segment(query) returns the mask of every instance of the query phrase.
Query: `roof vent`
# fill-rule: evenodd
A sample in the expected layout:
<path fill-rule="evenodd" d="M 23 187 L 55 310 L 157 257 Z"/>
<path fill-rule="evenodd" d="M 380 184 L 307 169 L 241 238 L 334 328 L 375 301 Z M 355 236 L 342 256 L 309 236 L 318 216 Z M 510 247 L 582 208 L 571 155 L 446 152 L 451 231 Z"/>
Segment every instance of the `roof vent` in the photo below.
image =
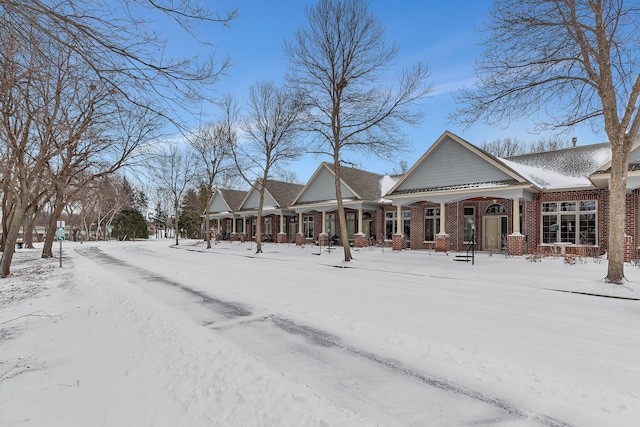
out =
<path fill-rule="evenodd" d="M 575 137 L 572 137 L 572 144 L 574 149 L 577 145 L 577 139 L 579 138 Z"/>

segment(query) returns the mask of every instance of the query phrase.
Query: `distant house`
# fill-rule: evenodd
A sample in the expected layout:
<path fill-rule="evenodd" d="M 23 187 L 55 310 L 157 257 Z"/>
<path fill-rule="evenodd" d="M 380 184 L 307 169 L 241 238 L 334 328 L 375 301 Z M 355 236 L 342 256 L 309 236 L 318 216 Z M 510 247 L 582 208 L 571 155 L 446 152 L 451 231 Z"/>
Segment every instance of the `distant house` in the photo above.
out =
<path fill-rule="evenodd" d="M 255 239 L 259 201 L 259 193 L 261 186 L 261 180 L 256 180 L 249 191 L 221 189 L 214 191 L 205 213 L 213 222 L 213 226 L 217 239 L 221 240 L 242 241 Z M 268 180 L 266 186 L 262 213 L 261 236 L 261 241 L 294 242 L 297 231 L 295 221 L 290 220 L 296 216 L 288 207 L 304 185 L 273 180 Z"/>
<path fill-rule="evenodd" d="M 394 178 L 354 168 L 341 167 L 341 189 L 347 224 L 347 238 L 349 242 L 357 247 L 366 246 L 374 242 L 384 243 L 384 205 L 390 205 L 390 201 L 383 199 L 383 195 L 395 182 Z M 291 207 L 299 216 L 298 220 L 302 225 L 298 243 L 313 242 L 317 241 L 322 244 L 338 234 L 340 229 L 337 207 L 334 166 L 329 163 L 322 163 L 314 173 L 302 191 L 294 201 Z"/>
<path fill-rule="evenodd" d="M 227 189 L 215 189 L 208 203 L 204 215 L 208 215 L 211 222 L 212 232 L 216 239 L 221 240 L 228 240 L 235 237 L 234 234 L 238 228 L 236 223 L 241 220 L 237 212 L 246 194 L 247 191 Z"/>

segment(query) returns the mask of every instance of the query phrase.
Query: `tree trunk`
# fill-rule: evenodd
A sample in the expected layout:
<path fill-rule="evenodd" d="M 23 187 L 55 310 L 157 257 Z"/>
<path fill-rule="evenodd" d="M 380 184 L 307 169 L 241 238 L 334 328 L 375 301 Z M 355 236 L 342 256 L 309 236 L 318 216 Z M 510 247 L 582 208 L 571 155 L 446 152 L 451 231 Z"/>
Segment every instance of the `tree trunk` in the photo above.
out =
<path fill-rule="evenodd" d="M 51 215 L 50 216 L 48 225 L 45 236 L 43 248 L 41 256 L 43 258 L 52 258 L 53 256 L 52 248 L 56 232 L 57 221 L 60 217 L 62 212 L 64 209 L 64 205 L 61 203 L 57 203 Z"/>
<path fill-rule="evenodd" d="M 5 246 L 0 259 L 0 278 L 7 278 L 10 274 L 10 268 L 13 256 L 15 252 L 15 247 L 24 213 L 24 210 L 17 200 L 13 208 L 13 212 L 10 216 L 10 222 L 7 228 Z"/>
<path fill-rule="evenodd" d="M 212 247 L 211 242 L 211 234 L 210 230 L 211 226 L 210 221 L 208 210 L 208 207 L 205 213 L 205 238 L 207 245 L 207 249 L 209 249 Z"/>
<path fill-rule="evenodd" d="M 259 191 L 260 196 L 257 216 L 256 221 L 257 221 L 256 226 L 256 234 L 255 238 L 256 246 L 256 254 L 262 253 L 262 246 L 261 233 L 262 229 L 261 225 L 262 219 L 262 211 L 264 199 L 264 192 L 265 190 L 264 179 L 261 185 L 260 192 Z"/>
<path fill-rule="evenodd" d="M 336 198 L 338 207 L 338 214 L 340 225 L 340 240 L 342 244 L 344 253 L 344 261 L 349 262 L 352 258 L 349 243 L 346 220 L 341 190 L 340 167 L 339 161 L 336 158 L 334 165 Z"/>
<path fill-rule="evenodd" d="M 626 141 L 616 141 L 610 138 L 612 154 L 611 169 L 611 176 L 609 192 L 609 229 L 608 252 L 608 270 L 605 281 L 610 283 L 621 284 L 624 278 L 624 244 L 626 212 L 626 186 L 631 144 Z"/>
<path fill-rule="evenodd" d="M 179 208 L 178 201 L 176 200 L 174 208 L 175 208 L 174 225 L 175 241 L 175 245 L 178 246 L 179 244 L 179 214 L 178 210 Z"/>
<path fill-rule="evenodd" d="M 31 215 L 25 215 L 24 230 L 23 236 L 25 248 L 30 249 L 34 249 L 33 242 L 33 237 L 34 225 L 36 214 L 34 211 Z"/>

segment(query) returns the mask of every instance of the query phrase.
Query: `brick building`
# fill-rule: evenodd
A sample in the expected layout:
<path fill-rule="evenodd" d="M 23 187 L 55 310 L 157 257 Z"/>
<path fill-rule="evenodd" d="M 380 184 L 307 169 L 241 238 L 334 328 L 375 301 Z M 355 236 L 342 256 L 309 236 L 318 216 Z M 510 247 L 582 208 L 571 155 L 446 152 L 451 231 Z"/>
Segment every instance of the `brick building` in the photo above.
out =
<path fill-rule="evenodd" d="M 608 241 L 608 220 L 610 209 L 626 209 L 626 259 L 640 258 L 638 216 L 640 188 L 640 151 L 637 144 L 633 147 L 627 184 L 628 194 L 626 206 L 609 207 L 610 145 L 605 143 L 498 159 L 448 131 L 443 133 L 405 175 L 392 177 L 352 168 L 342 167 L 341 183 L 346 216 L 349 243 L 357 247 L 373 244 L 391 246 L 397 250 L 407 249 L 446 251 L 464 251 L 473 241 L 477 250 L 518 255 L 537 252 L 565 252 L 592 255 L 606 253 Z M 339 232 L 333 164 L 322 163 L 305 186 L 289 187 L 288 197 L 270 197 L 265 216 L 273 215 L 272 228 L 262 227 L 284 235 L 278 242 L 287 242 L 325 244 Z M 255 214 L 253 189 L 245 193 L 244 201 L 234 208 L 232 203 L 220 203 L 230 197 L 219 191 L 211 201 L 209 215 L 223 221 L 228 231 L 250 238 L 248 221 Z M 281 186 L 286 185 L 275 181 L 266 186 Z"/>

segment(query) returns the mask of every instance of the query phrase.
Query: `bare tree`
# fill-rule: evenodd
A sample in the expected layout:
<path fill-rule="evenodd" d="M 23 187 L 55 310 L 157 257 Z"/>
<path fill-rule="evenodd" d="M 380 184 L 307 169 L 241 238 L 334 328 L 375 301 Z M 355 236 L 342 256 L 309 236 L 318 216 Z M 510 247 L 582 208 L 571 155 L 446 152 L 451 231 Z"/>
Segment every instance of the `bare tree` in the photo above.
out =
<path fill-rule="evenodd" d="M 508 157 L 523 154 L 527 151 L 527 146 L 521 141 L 516 138 L 504 138 L 502 139 L 496 139 L 490 142 L 486 142 L 479 147 L 496 157 Z"/>
<path fill-rule="evenodd" d="M 94 102 L 88 95 L 91 85 L 81 81 L 82 70 L 70 65 L 69 55 L 58 46 L 40 40 L 37 33 L 30 32 L 30 40 L 12 39 L 17 29 L 10 26 L 0 27 L 0 38 L 3 42 L 3 48 L 0 52 L 0 105 L 4 107 L 0 111 L 0 140 L 2 144 L 3 157 L 6 161 L 2 168 L 3 180 L 4 208 L 8 209 L 5 246 L 0 261 L 0 277 L 7 277 L 10 273 L 10 267 L 14 252 L 14 246 L 24 219 L 32 216 L 50 191 L 50 183 L 47 172 L 50 165 L 67 149 L 82 139 L 91 124 Z"/>
<path fill-rule="evenodd" d="M 347 152 L 356 151 L 365 155 L 375 155 L 381 158 L 390 158 L 408 148 L 400 124 L 419 124 L 423 115 L 413 109 L 418 101 L 428 94 L 430 87 L 427 83 L 428 71 L 426 64 L 418 63 L 411 68 L 402 72 L 398 89 L 385 89 L 387 74 L 398 51 L 397 46 L 385 43 L 383 25 L 368 11 L 368 2 L 361 0 L 320 0 L 316 5 L 307 9 L 308 28 L 301 27 L 297 32 L 294 41 L 285 41 L 284 52 L 290 63 L 289 79 L 293 88 L 305 94 L 311 110 L 308 120 L 308 129 L 317 144 L 315 152 L 331 156 L 335 170 L 335 188 L 345 261 L 352 260 L 347 238 L 347 226 L 340 183 L 342 166 Z"/>
<path fill-rule="evenodd" d="M 13 36 L 18 43 L 31 39 L 30 31 L 37 33 L 40 40 L 73 50 L 76 61 L 91 65 L 99 82 L 126 97 L 130 104 L 143 106 L 180 126 L 178 110 L 198 108 L 211 87 L 230 64 L 228 57 L 217 61 L 213 55 L 185 57 L 179 46 L 172 46 L 172 40 L 184 40 L 179 35 L 189 37 L 191 41 L 205 47 L 202 51 L 216 52 L 211 43 L 204 38 L 208 25 L 226 25 L 236 16 L 237 10 L 233 9 L 221 13 L 211 9 L 209 2 L 198 0 L 184 0 L 177 2 L 170 0 L 144 1 L 123 0 L 108 2 L 88 2 L 80 0 L 62 0 L 54 2 L 44 2 L 37 0 L 5 0 L 0 3 L 1 16 L 0 24 L 13 27 L 17 30 Z M 150 25 L 159 21 L 162 25 Z"/>
<path fill-rule="evenodd" d="M 179 246 L 179 230 L 178 226 L 179 220 L 180 204 L 187 189 L 196 177 L 194 155 L 188 151 L 189 144 L 172 143 L 157 155 L 157 161 L 153 165 L 152 173 L 157 183 L 171 195 L 174 211 L 174 222 L 175 244 Z"/>
<path fill-rule="evenodd" d="M 621 283 L 624 277 L 624 231 L 625 227 L 626 183 L 631 146 L 637 139 L 640 122 L 638 111 L 638 100 L 640 93 L 640 63 L 636 48 L 640 41 L 640 35 L 637 30 L 640 14 L 637 2 L 620 0 L 496 0 L 490 14 L 487 36 L 483 41 L 484 53 L 477 66 L 479 80 L 477 90 L 460 92 L 459 98 L 464 104 L 454 117 L 469 125 L 479 120 L 491 123 L 503 122 L 544 111 L 547 115 L 538 123 L 541 128 L 564 128 L 590 121 L 595 128 L 603 126 L 611 145 L 611 179 L 609 189 L 609 216 L 608 271 L 605 281 L 612 283 Z"/>
<path fill-rule="evenodd" d="M 261 236 L 261 224 L 265 190 L 273 169 L 299 158 L 304 152 L 304 146 L 296 140 L 299 130 L 300 119 L 305 108 L 299 96 L 284 88 L 276 86 L 273 82 L 259 82 L 250 88 L 248 103 L 248 113 L 242 121 L 241 127 L 249 140 L 245 143 L 235 145 L 234 157 L 237 161 L 240 173 L 249 185 L 256 185 L 256 189 L 259 193 L 259 203 L 256 221 L 256 253 L 262 253 Z M 254 171 L 258 177 L 258 182 L 254 183 L 247 175 L 247 171 Z M 239 158 L 244 160 L 242 167 Z"/>
<path fill-rule="evenodd" d="M 229 132 L 230 126 L 224 121 L 216 123 L 209 123 L 197 129 L 190 138 L 191 145 L 198 157 L 198 168 L 207 191 L 206 198 L 208 204 L 213 194 L 215 184 L 219 182 L 221 178 L 232 172 L 235 168 L 235 164 L 233 161 L 232 150 L 235 143 L 235 133 Z M 211 227 L 208 213 L 205 207 L 205 239 L 207 243 L 207 249 L 211 249 Z"/>

